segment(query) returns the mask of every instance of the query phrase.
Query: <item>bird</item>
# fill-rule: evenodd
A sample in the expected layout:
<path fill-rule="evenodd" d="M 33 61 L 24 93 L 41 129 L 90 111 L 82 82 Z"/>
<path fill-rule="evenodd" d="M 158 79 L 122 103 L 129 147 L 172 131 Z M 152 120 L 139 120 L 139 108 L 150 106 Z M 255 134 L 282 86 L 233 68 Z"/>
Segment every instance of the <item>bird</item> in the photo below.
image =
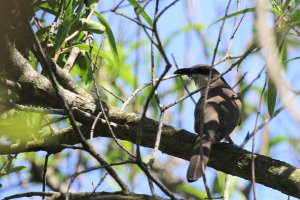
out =
<path fill-rule="evenodd" d="M 204 64 L 199 64 L 188 68 L 182 68 L 175 71 L 174 74 L 185 75 L 189 76 L 194 81 L 197 88 L 200 89 L 201 97 L 196 104 L 194 112 L 194 129 L 197 135 L 190 160 L 187 172 L 187 178 L 188 182 L 192 182 L 196 181 L 204 175 L 206 166 L 209 160 L 212 144 L 221 141 L 222 139 L 226 139 L 231 143 L 232 141 L 228 135 L 235 129 L 235 127 L 241 123 L 242 107 L 242 102 L 239 96 L 229 85 L 216 69 Z M 203 110 L 205 98 L 204 96 L 206 88 L 209 81 L 209 75 L 211 75 L 211 80 L 220 77 L 214 81 L 211 81 L 208 90 L 205 107 Z M 200 128 L 202 124 L 204 128 Z"/>

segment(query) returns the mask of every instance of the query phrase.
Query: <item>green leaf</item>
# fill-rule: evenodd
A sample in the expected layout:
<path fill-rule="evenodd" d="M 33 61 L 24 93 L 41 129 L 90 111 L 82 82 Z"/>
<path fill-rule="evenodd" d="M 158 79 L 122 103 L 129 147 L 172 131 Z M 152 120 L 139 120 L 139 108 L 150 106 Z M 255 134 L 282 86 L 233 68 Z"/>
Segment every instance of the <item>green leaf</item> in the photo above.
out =
<path fill-rule="evenodd" d="M 292 13 L 291 18 L 291 22 L 296 25 L 300 25 L 300 8 L 297 9 Z"/>
<path fill-rule="evenodd" d="M 105 32 L 105 27 L 100 23 L 98 23 L 92 20 L 83 19 L 79 19 L 80 23 L 81 26 L 83 31 L 86 31 L 94 33 L 101 34 Z"/>
<path fill-rule="evenodd" d="M 282 13 L 282 11 L 280 7 L 276 1 L 274 0 L 272 0 L 271 5 L 272 3 L 273 8 L 279 12 Z"/>
<path fill-rule="evenodd" d="M 103 51 L 98 49 L 98 47 L 94 46 L 90 47 L 90 45 L 86 44 L 76 44 L 66 50 L 68 51 L 72 51 L 70 50 L 74 47 L 78 47 L 81 51 L 89 53 L 92 53 L 93 55 L 97 55 L 98 51 L 100 51 L 99 52 L 99 56 L 106 60 L 109 64 L 113 65 L 114 64 L 112 59 L 111 58 L 107 53 Z"/>
<path fill-rule="evenodd" d="M 239 11 L 236 12 L 228 15 L 222 18 L 221 18 L 214 22 L 210 25 L 209 25 L 208 29 L 209 28 L 215 24 L 224 20 L 224 19 L 228 19 L 236 16 L 250 12 L 254 12 L 255 10 L 255 8 L 246 8 L 246 9 Z"/>
<path fill-rule="evenodd" d="M 39 5 L 36 10 L 40 9 L 55 16 L 59 15 L 58 10 L 59 12 L 59 4 L 55 1 L 41 1 L 40 0 Z"/>
<path fill-rule="evenodd" d="M 283 6 L 282 10 L 285 11 L 288 7 L 290 4 L 291 0 L 286 0 Z"/>
<path fill-rule="evenodd" d="M 282 12 L 274 8 L 269 8 L 271 9 L 267 9 L 274 14 L 279 17 L 280 16 L 282 15 Z"/>
<path fill-rule="evenodd" d="M 19 166 L 15 167 L 11 169 L 10 170 L 7 174 L 17 172 L 27 168 L 26 166 Z"/>
<path fill-rule="evenodd" d="M 287 46 L 285 41 L 283 41 L 281 46 L 280 47 L 280 56 L 281 60 L 284 70 L 286 70 L 287 64 L 287 62 L 285 62 L 287 59 Z"/>
<path fill-rule="evenodd" d="M 84 83 L 88 85 L 89 84 L 92 82 L 91 63 L 89 58 L 86 56 L 81 56 L 77 58 L 73 68 L 71 72 L 72 75 L 77 74 L 84 82 Z"/>
<path fill-rule="evenodd" d="M 278 136 L 274 138 L 272 138 L 269 142 L 270 149 L 269 147 L 270 150 L 271 148 L 272 147 L 273 147 L 278 144 L 282 142 L 288 142 L 292 139 L 290 137 L 284 136 Z"/>
<path fill-rule="evenodd" d="M 277 92 L 276 88 L 270 79 L 268 79 L 268 85 L 267 96 L 267 100 L 268 112 L 270 116 L 272 116 L 274 111 L 276 100 Z"/>
<path fill-rule="evenodd" d="M 282 62 L 286 63 L 299 59 L 300 59 L 300 56 L 298 56 L 284 61 Z"/>
<path fill-rule="evenodd" d="M 119 59 L 118 54 L 117 47 L 113 33 L 108 22 L 104 17 L 103 15 L 95 11 L 94 13 L 103 26 L 105 26 L 106 32 L 108 39 L 110 47 L 112 51 L 115 62 L 115 66 L 118 66 L 119 64 Z"/>
<path fill-rule="evenodd" d="M 140 13 L 147 23 L 152 27 L 153 27 L 153 23 L 151 19 L 147 13 L 145 11 L 141 5 L 135 0 L 128 0 L 129 3 L 133 6 L 137 13 Z"/>
<path fill-rule="evenodd" d="M 64 10 L 65 16 L 64 14 L 65 18 L 66 18 L 72 14 L 73 12 L 73 5 L 72 0 L 65 0 L 64 3 Z"/>
<path fill-rule="evenodd" d="M 60 48 L 64 41 L 67 36 L 71 26 L 74 22 L 78 20 L 78 15 L 75 13 L 72 14 L 66 18 L 60 26 L 57 32 L 57 34 L 55 40 L 54 49 L 56 53 L 59 48 Z"/>
<path fill-rule="evenodd" d="M 180 190 L 184 191 L 184 192 L 192 195 L 200 199 L 204 199 L 208 197 L 207 196 L 206 192 L 198 190 L 200 189 L 198 188 L 196 188 L 192 186 L 187 184 L 182 184 L 184 185 L 180 186 Z"/>

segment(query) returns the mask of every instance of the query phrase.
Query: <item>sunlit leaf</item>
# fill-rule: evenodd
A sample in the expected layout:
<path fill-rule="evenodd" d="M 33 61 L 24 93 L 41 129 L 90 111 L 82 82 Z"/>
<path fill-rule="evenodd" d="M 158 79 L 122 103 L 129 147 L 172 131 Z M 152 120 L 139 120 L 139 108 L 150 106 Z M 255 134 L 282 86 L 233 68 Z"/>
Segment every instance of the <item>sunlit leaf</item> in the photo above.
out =
<path fill-rule="evenodd" d="M 287 64 L 287 62 L 285 62 L 287 59 L 287 46 L 285 40 L 282 45 L 280 47 L 280 56 L 282 64 L 284 69 L 286 70 Z"/>
<path fill-rule="evenodd" d="M 74 0 L 65 0 L 64 3 L 64 8 L 65 18 L 66 18 L 72 14 L 73 14 L 73 5 L 72 1 Z"/>
<path fill-rule="evenodd" d="M 288 7 L 290 4 L 291 0 L 286 0 L 284 3 L 282 10 L 285 11 Z"/>
<path fill-rule="evenodd" d="M 141 5 L 135 0 L 128 0 L 129 3 L 133 6 L 137 13 L 140 13 L 147 23 L 152 27 L 153 25 L 153 23 L 151 19 L 147 13 L 145 11 Z"/>
<path fill-rule="evenodd" d="M 284 142 L 288 142 L 290 141 L 290 137 L 286 136 L 278 136 L 274 138 L 272 138 L 269 142 L 269 144 L 270 148 L 280 143 Z"/>
<path fill-rule="evenodd" d="M 40 1 L 39 4 L 38 9 L 40 9 L 55 16 L 56 16 L 60 13 L 58 13 L 59 9 L 59 3 L 58 5 L 57 1 Z"/>
<path fill-rule="evenodd" d="M 67 49 L 69 50 L 66 51 L 72 51 L 70 50 L 74 47 L 78 47 L 81 51 L 89 53 L 93 53 L 91 54 L 96 56 L 99 53 L 99 56 L 106 60 L 109 64 L 113 65 L 114 64 L 113 61 L 109 55 L 105 52 L 101 50 L 99 51 L 99 48 L 94 46 L 92 46 L 92 49 L 90 45 L 86 44 L 77 44 Z"/>
<path fill-rule="evenodd" d="M 300 25 L 300 8 L 297 9 L 292 13 L 291 18 L 291 22 L 296 25 Z"/>
<path fill-rule="evenodd" d="M 281 14 L 283 13 L 278 10 L 274 8 L 267 9 L 270 10 L 268 11 L 274 14 L 279 17 L 279 16 L 283 15 Z"/>
<path fill-rule="evenodd" d="M 77 19 L 78 15 L 75 13 L 66 18 L 60 26 L 57 33 L 55 40 L 54 49 L 56 53 L 59 48 L 60 48 L 64 41 L 67 36 L 71 26 Z"/>
<path fill-rule="evenodd" d="M 274 85 L 270 79 L 268 81 L 267 99 L 268 112 L 270 116 L 272 116 L 274 111 L 276 101 L 277 93 L 276 87 Z"/>
<path fill-rule="evenodd" d="M 300 56 L 298 56 L 284 61 L 282 62 L 288 63 L 292 61 L 300 59 Z"/>
<path fill-rule="evenodd" d="M 76 74 L 83 80 L 85 84 L 90 84 L 92 81 L 92 72 L 91 63 L 90 59 L 86 56 L 81 56 L 79 57 L 78 57 L 74 66 L 71 72 L 73 72 L 70 74 Z"/>
<path fill-rule="evenodd" d="M 211 24 L 208 28 L 209 28 L 215 24 L 224 20 L 224 19 L 228 19 L 239 15 L 242 15 L 249 12 L 254 12 L 255 10 L 255 8 L 246 8 L 246 9 L 239 11 L 236 12 L 228 15 L 219 19 Z"/>
<path fill-rule="evenodd" d="M 179 188 L 183 191 L 194 196 L 200 198 L 198 199 L 203 199 L 207 198 L 207 196 L 206 192 L 199 190 L 200 189 L 187 184 L 184 184 Z"/>
<path fill-rule="evenodd" d="M 7 172 L 7 174 L 14 173 L 14 172 L 18 172 L 27 168 L 26 166 L 16 166 L 18 167 L 14 167 L 10 169 L 11 170 Z"/>
<path fill-rule="evenodd" d="M 104 17 L 103 15 L 97 12 L 94 12 L 95 16 L 96 16 L 103 26 L 105 26 L 106 32 L 108 38 L 109 44 L 113 54 L 114 58 L 115 62 L 116 61 L 115 65 L 118 66 L 119 62 L 117 47 L 113 33 L 108 22 Z"/>
<path fill-rule="evenodd" d="M 81 22 L 80 25 L 81 26 L 81 30 L 90 32 L 94 33 L 101 34 L 105 32 L 105 27 L 100 23 L 98 23 L 92 20 L 82 19 L 78 20 Z"/>
<path fill-rule="evenodd" d="M 272 0 L 271 5 L 272 3 L 273 8 L 279 12 L 280 13 L 282 13 L 282 11 L 280 7 L 280 5 L 278 5 L 278 3 L 274 0 Z"/>

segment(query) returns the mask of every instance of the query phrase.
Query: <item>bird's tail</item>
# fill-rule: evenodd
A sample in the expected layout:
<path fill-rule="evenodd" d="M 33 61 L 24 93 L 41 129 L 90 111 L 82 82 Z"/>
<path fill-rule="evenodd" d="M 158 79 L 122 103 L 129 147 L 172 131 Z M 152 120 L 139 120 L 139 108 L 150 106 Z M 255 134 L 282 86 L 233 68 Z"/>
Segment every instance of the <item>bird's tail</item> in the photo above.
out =
<path fill-rule="evenodd" d="M 211 149 L 211 146 L 213 141 L 212 139 L 208 137 L 208 138 L 205 137 L 201 139 L 201 138 L 199 135 L 196 140 L 192 155 L 190 161 L 189 166 L 187 172 L 187 179 L 189 182 L 193 182 L 197 180 L 202 177 L 205 171 L 206 166 L 208 162 Z M 202 147 L 202 151 L 201 149 Z"/>

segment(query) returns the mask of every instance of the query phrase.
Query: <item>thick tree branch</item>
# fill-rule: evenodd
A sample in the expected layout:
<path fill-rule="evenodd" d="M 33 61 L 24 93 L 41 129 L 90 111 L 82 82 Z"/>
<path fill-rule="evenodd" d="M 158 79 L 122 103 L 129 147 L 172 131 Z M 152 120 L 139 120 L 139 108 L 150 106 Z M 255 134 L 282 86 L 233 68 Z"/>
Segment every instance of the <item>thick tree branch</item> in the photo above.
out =
<path fill-rule="evenodd" d="M 118 192 L 113 193 L 103 192 L 96 192 L 92 193 L 88 192 L 75 193 L 71 193 L 65 194 L 67 193 L 49 192 L 30 192 L 26 193 L 23 193 L 10 196 L 4 198 L 4 200 L 15 199 L 23 197 L 45 196 L 49 197 L 48 200 L 63 200 L 67 199 L 74 200 L 96 200 L 94 199 L 101 200 L 147 200 L 152 199 L 161 200 L 165 200 L 167 199 L 163 198 L 155 196 L 155 197 L 147 195 L 137 194 L 126 194 Z"/>
<path fill-rule="evenodd" d="M 270 158 L 266 156 L 255 154 L 256 157 L 255 162 L 255 175 L 257 178 L 257 182 L 267 186 L 278 190 L 291 196 L 300 197 L 300 170 L 284 162 Z M 220 171 L 246 179 L 251 181 L 251 152 L 245 150 L 229 144 L 219 143 L 213 146 L 208 166 Z M 77 135 L 69 128 L 56 135 L 48 135 L 38 140 L 12 145 L 0 145 L 0 154 L 18 153 L 43 150 L 49 152 L 57 152 L 65 148 L 60 144 L 76 144 L 80 141 Z M 160 149 L 164 153 L 187 160 L 189 160 L 191 152 L 191 146 L 193 145 L 196 135 L 184 130 L 165 125 L 163 128 Z M 136 134 L 140 118 L 140 116 L 133 113 L 127 113 L 116 108 L 111 108 L 107 116 L 113 121 L 119 122 L 111 124 L 117 138 L 135 143 L 136 141 Z M 151 148 L 154 146 L 158 124 L 156 121 L 147 118 L 143 130 L 144 133 L 140 145 Z M 90 125 L 95 117 L 88 115 L 78 117 L 77 113 L 77 119 L 85 124 L 85 126 L 80 126 L 81 130 L 87 138 L 89 137 Z M 95 132 L 95 136 L 112 137 L 104 120 L 99 120 Z"/>
<path fill-rule="evenodd" d="M 21 102 L 33 105 L 55 108 L 61 108 L 60 102 L 57 97 L 48 79 L 37 73 L 14 47 L 10 46 L 9 51 L 11 55 L 7 55 L 6 60 L 9 65 L 5 68 L 11 79 L 19 83 L 21 87 L 19 94 Z M 255 174 L 257 182 L 280 191 L 289 195 L 300 198 L 300 170 L 288 164 L 259 154 L 255 154 Z M 246 179 L 251 181 L 251 152 L 242 149 L 228 144 L 218 143 L 213 146 L 208 166 L 220 171 Z M 52 153 L 57 153 L 65 148 L 60 144 L 76 144 L 80 141 L 78 136 L 70 129 L 65 129 L 60 134 L 54 135 L 49 134 L 37 140 L 23 141 L 17 144 L 5 145 L 0 145 L 0 155 L 43 150 Z M 164 125 L 162 131 L 161 141 L 159 149 L 164 153 L 187 160 L 190 158 L 191 150 L 196 135 L 184 130 Z M 140 116 L 134 113 L 127 113 L 118 108 L 112 107 L 108 107 L 107 116 L 110 120 L 112 128 L 117 138 L 135 143 L 136 141 L 136 135 L 140 121 Z M 89 138 L 90 128 L 95 118 L 91 113 L 95 113 L 97 107 L 94 101 L 85 97 L 80 96 L 65 89 L 63 93 L 74 113 L 76 120 L 85 125 L 80 127 L 86 138 Z M 155 141 L 159 122 L 145 117 L 143 128 L 143 135 L 141 139 L 141 145 L 147 147 L 153 148 Z M 107 123 L 103 119 L 99 119 L 95 131 L 95 136 L 112 137 L 107 127 Z M 84 113 L 82 110 L 89 111 Z"/>

